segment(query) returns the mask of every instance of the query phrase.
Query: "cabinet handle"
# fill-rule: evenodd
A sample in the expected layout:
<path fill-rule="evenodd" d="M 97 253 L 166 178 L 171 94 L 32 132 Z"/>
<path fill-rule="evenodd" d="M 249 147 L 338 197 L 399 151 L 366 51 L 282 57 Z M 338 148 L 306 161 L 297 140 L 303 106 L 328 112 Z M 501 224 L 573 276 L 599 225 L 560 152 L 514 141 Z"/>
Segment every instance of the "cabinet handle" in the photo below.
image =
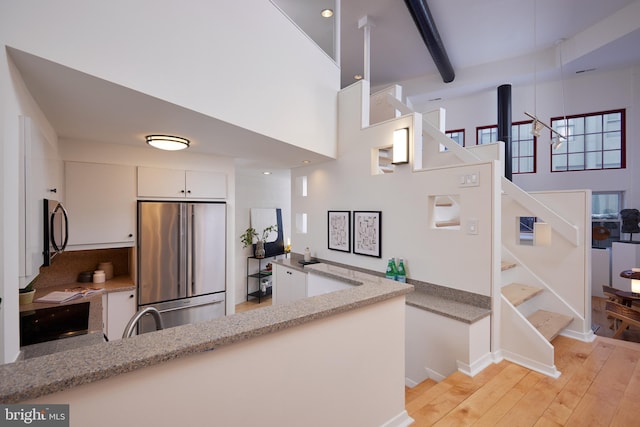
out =
<path fill-rule="evenodd" d="M 129 297 L 130 299 L 135 297 L 134 296 L 133 294 L 132 294 L 131 293 Z"/>
<path fill-rule="evenodd" d="M 287 274 L 292 275 L 292 272 L 290 271 L 286 271 Z"/>
<path fill-rule="evenodd" d="M 179 191 L 183 194 L 185 193 L 185 190 L 183 190 Z"/>
<path fill-rule="evenodd" d="M 188 192 L 186 193 L 191 194 L 191 191 L 189 190 L 186 191 Z"/>
<path fill-rule="evenodd" d="M 133 234 L 129 233 L 131 234 L 128 234 L 128 237 L 131 238 L 133 237 Z"/>
<path fill-rule="evenodd" d="M 53 193 L 57 193 L 57 188 L 53 188 L 51 189 L 48 190 Z"/>

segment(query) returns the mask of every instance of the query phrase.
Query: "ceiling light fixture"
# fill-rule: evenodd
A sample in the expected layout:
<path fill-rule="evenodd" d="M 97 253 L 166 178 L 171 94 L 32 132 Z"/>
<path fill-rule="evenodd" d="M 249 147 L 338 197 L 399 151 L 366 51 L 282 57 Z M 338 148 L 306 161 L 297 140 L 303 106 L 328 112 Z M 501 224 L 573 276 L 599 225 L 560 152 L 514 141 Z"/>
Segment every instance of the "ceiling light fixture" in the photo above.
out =
<path fill-rule="evenodd" d="M 312 162 L 309 160 L 303 160 L 302 163 L 305 164 L 309 164 Z"/>
<path fill-rule="evenodd" d="M 329 18 L 333 16 L 334 13 L 332 9 L 326 8 L 328 9 L 323 9 L 321 12 L 321 16 L 325 18 Z"/>
<path fill-rule="evenodd" d="M 185 149 L 189 147 L 190 141 L 184 138 L 174 136 L 164 135 L 147 135 L 146 138 L 146 142 L 150 145 L 154 147 L 159 149 L 171 151 L 175 151 Z"/>
<path fill-rule="evenodd" d="M 360 74 L 355 74 L 354 77 L 354 79 L 358 80 L 362 80 L 363 78 L 364 77 Z"/>
<path fill-rule="evenodd" d="M 273 173 L 269 171 L 265 171 L 264 170 L 263 175 L 270 175 Z"/>

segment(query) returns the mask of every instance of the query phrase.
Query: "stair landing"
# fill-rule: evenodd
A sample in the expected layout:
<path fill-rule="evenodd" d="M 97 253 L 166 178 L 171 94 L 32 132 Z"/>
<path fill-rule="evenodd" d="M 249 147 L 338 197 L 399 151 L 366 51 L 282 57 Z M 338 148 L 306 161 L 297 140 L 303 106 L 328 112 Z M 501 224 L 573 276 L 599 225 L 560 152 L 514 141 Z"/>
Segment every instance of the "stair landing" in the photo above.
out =
<path fill-rule="evenodd" d="M 515 306 L 517 306 L 539 294 L 543 291 L 543 289 L 527 285 L 515 283 L 513 283 L 506 286 L 501 289 L 502 294 Z"/>
<path fill-rule="evenodd" d="M 551 341 L 566 327 L 572 322 L 572 317 L 564 315 L 543 310 L 539 310 L 528 317 L 528 321 L 549 341 Z"/>

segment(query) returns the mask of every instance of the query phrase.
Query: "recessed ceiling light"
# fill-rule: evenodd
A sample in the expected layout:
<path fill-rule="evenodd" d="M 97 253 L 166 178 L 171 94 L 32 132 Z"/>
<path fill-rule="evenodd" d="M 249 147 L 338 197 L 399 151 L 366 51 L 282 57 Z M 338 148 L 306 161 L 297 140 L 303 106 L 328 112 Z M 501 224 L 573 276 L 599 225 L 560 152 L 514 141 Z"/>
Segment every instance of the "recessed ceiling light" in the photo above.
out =
<path fill-rule="evenodd" d="M 363 76 L 360 74 L 356 74 L 355 76 L 354 74 L 354 79 L 359 80 L 363 79 Z"/>
<path fill-rule="evenodd" d="M 321 16 L 325 18 L 329 18 L 333 16 L 333 11 L 334 10 L 326 8 L 328 9 L 323 9 L 321 12 Z"/>
<path fill-rule="evenodd" d="M 273 173 L 269 171 L 264 171 L 263 174 L 266 175 L 270 175 Z"/>
<path fill-rule="evenodd" d="M 303 160 L 304 165 L 305 164 L 308 164 L 312 162 L 309 160 Z"/>

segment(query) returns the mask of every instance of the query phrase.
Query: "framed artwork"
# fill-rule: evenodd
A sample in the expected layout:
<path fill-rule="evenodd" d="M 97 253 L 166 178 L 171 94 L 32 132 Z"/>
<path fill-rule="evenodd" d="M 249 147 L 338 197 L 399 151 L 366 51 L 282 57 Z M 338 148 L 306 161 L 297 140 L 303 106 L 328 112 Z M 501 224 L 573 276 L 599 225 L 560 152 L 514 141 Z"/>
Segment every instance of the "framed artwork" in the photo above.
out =
<path fill-rule="evenodd" d="M 346 252 L 351 252 L 350 242 L 351 240 L 351 236 L 350 211 L 328 211 L 328 249 Z"/>
<path fill-rule="evenodd" d="M 381 258 L 381 211 L 354 211 L 353 216 L 354 244 L 353 252 L 357 254 Z"/>

